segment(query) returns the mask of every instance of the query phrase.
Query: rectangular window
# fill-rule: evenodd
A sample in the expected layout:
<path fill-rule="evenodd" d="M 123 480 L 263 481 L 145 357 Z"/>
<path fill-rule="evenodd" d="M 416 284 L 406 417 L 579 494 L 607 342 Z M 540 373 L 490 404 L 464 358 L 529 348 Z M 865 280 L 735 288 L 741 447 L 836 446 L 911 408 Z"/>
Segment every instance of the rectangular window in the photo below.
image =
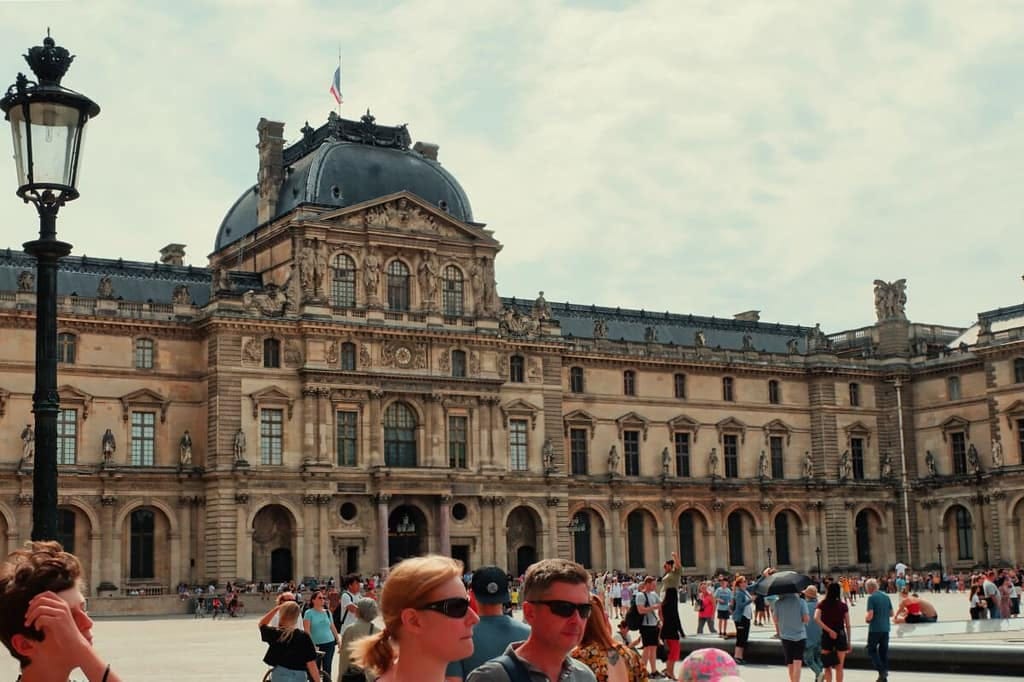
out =
<path fill-rule="evenodd" d="M 957 376 L 952 376 L 947 378 L 947 385 L 948 399 L 952 401 L 961 399 L 961 391 L 960 378 Z"/>
<path fill-rule="evenodd" d="M 513 419 L 509 421 L 509 448 L 510 470 L 528 470 L 528 443 L 527 432 L 528 424 L 527 420 Z"/>
<path fill-rule="evenodd" d="M 854 480 L 862 480 L 865 478 L 864 467 L 864 440 L 861 438 L 851 438 L 850 443 L 852 471 Z"/>
<path fill-rule="evenodd" d="M 260 433 L 261 465 L 281 465 L 283 461 L 283 409 L 262 409 L 260 413 Z"/>
<path fill-rule="evenodd" d="M 131 412 L 131 447 L 130 460 L 132 466 L 153 466 L 155 458 L 155 412 Z"/>
<path fill-rule="evenodd" d="M 686 374 L 674 374 L 674 396 L 678 399 L 685 399 L 687 394 L 686 389 Z"/>
<path fill-rule="evenodd" d="M 1013 363 L 1014 371 L 1014 383 L 1024 383 L 1024 358 L 1016 358 Z"/>
<path fill-rule="evenodd" d="M 336 441 L 337 453 L 337 462 L 339 466 L 357 466 L 357 433 L 358 413 L 354 411 L 336 411 L 337 433 Z"/>
<path fill-rule="evenodd" d="M 860 388 L 858 383 L 849 383 L 849 401 L 851 406 L 856 407 L 860 405 Z"/>
<path fill-rule="evenodd" d="M 141 369 L 153 369 L 154 343 L 152 339 L 137 339 L 135 343 L 135 367 Z"/>
<path fill-rule="evenodd" d="M 76 463 L 77 457 L 77 409 L 60 409 L 57 421 L 57 464 L 72 465 Z"/>
<path fill-rule="evenodd" d="M 730 402 L 734 401 L 733 384 L 733 378 L 729 377 L 723 377 L 722 382 L 723 400 Z"/>
<path fill-rule="evenodd" d="M 631 370 L 628 370 L 623 373 L 623 387 L 624 395 L 631 396 L 636 396 L 636 379 L 635 372 Z"/>
<path fill-rule="evenodd" d="M 769 402 L 772 404 L 779 404 L 781 401 L 781 391 L 779 382 L 776 380 L 770 380 L 768 383 L 768 392 Z"/>
<path fill-rule="evenodd" d="M 459 350 L 455 350 L 451 352 L 451 364 L 452 376 L 458 378 L 462 378 L 466 377 L 466 352 Z"/>
<path fill-rule="evenodd" d="M 961 432 L 950 433 L 951 452 L 953 467 L 953 473 L 956 475 L 963 475 L 967 473 L 966 440 L 965 433 Z"/>
<path fill-rule="evenodd" d="M 625 466 L 625 475 L 630 476 L 640 476 L 640 462 L 639 453 L 640 431 L 624 431 L 623 436 L 624 462 Z"/>
<path fill-rule="evenodd" d="M 579 367 L 572 367 L 570 370 L 570 392 L 575 393 L 584 393 L 584 377 L 583 368 Z"/>
<path fill-rule="evenodd" d="M 784 479 L 783 437 L 779 436 L 771 436 L 769 440 L 771 469 L 771 477 L 774 479 Z"/>
<path fill-rule="evenodd" d="M 691 473 L 690 466 L 690 433 L 686 432 L 675 432 L 674 439 L 676 462 L 676 475 L 680 477 L 690 477 Z"/>
<path fill-rule="evenodd" d="M 1017 420 L 1018 444 L 1018 448 L 1019 462 L 1024 463 L 1024 419 Z"/>
<path fill-rule="evenodd" d="M 448 421 L 449 435 L 448 440 L 449 448 L 449 468 L 467 468 L 468 464 L 467 453 L 467 444 L 468 418 L 465 416 L 450 416 Z"/>
<path fill-rule="evenodd" d="M 570 434 L 570 445 L 572 474 L 579 475 L 588 475 L 588 431 L 585 429 L 571 429 Z"/>
<path fill-rule="evenodd" d="M 738 436 L 734 434 L 725 434 L 723 437 L 724 465 L 724 474 L 726 478 L 739 478 L 738 465 Z"/>

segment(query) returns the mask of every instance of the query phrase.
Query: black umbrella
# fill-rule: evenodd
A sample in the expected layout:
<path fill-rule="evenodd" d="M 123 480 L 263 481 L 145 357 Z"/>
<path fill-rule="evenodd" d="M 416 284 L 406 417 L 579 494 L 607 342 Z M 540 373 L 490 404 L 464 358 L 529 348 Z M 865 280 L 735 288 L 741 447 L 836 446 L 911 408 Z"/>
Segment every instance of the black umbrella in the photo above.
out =
<path fill-rule="evenodd" d="M 755 593 L 763 595 L 775 595 L 800 593 L 807 587 L 814 583 L 811 577 L 793 571 L 781 571 L 761 578 L 753 587 Z"/>

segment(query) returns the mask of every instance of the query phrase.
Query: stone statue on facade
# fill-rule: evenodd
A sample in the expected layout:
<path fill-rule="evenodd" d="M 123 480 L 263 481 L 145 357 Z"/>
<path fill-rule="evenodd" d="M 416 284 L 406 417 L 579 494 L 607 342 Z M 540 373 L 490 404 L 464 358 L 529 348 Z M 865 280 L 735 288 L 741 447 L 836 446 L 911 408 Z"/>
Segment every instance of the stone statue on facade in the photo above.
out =
<path fill-rule="evenodd" d="M 662 472 L 663 476 L 668 476 L 670 475 L 672 459 L 670 451 L 668 447 L 665 447 L 662 452 Z"/>
<path fill-rule="evenodd" d="M 114 297 L 114 288 L 110 276 L 104 275 L 100 280 L 97 289 L 97 297 L 103 299 L 110 299 Z"/>
<path fill-rule="evenodd" d="M 698 348 L 704 348 L 707 344 L 707 339 L 704 330 L 699 330 L 695 333 L 694 342 L 694 346 Z"/>
<path fill-rule="evenodd" d="M 377 301 L 381 271 L 381 262 L 379 256 L 373 251 L 368 251 L 364 259 L 363 266 L 363 282 L 367 297 L 372 300 Z"/>
<path fill-rule="evenodd" d="M 615 445 L 612 445 L 608 455 L 608 470 L 610 474 L 614 475 L 618 473 L 620 458 Z"/>
<path fill-rule="evenodd" d="M 893 478 L 893 470 L 892 459 L 888 452 L 884 452 L 882 455 L 880 465 L 880 478 L 883 480 L 887 480 Z"/>
<path fill-rule="evenodd" d="M 758 470 L 759 478 L 764 479 L 770 478 L 770 469 L 769 460 L 765 450 L 762 450 L 759 457 Z"/>
<path fill-rule="evenodd" d="M 108 428 L 104 433 L 101 441 L 103 460 L 104 465 L 112 464 L 113 456 L 116 450 L 116 440 L 112 430 Z"/>
<path fill-rule="evenodd" d="M 173 289 L 172 299 L 172 303 L 180 305 L 188 305 L 191 300 L 189 289 L 187 285 L 178 285 Z"/>
<path fill-rule="evenodd" d="M 23 292 L 30 292 L 34 290 L 35 286 L 35 276 L 31 271 L 23 270 L 18 274 L 17 283 L 18 291 Z"/>
<path fill-rule="evenodd" d="M 35 449 L 35 437 L 33 428 L 31 424 L 27 424 L 21 433 L 20 438 L 23 444 L 23 452 L 22 457 L 26 463 L 30 462 L 33 460 Z"/>
<path fill-rule="evenodd" d="M 240 427 L 233 438 L 233 450 L 234 462 L 237 464 L 245 463 L 246 447 L 246 438 L 243 431 Z"/>
<path fill-rule="evenodd" d="M 972 442 L 969 446 L 967 454 L 967 460 L 969 471 L 973 474 L 978 475 L 982 473 L 982 469 L 979 455 L 975 446 Z"/>
<path fill-rule="evenodd" d="M 189 431 L 186 429 L 179 442 L 179 464 L 182 466 L 190 466 L 192 462 L 192 451 L 193 443 Z"/>
<path fill-rule="evenodd" d="M 501 312 L 499 319 L 499 331 L 510 336 L 521 337 L 532 337 L 538 334 L 540 330 L 540 322 L 531 316 L 523 315 L 517 308 L 511 307 L 506 307 Z"/>
<path fill-rule="evenodd" d="M 225 292 L 231 290 L 230 277 L 228 270 L 223 267 L 214 267 L 211 272 L 211 295 L 215 297 L 218 292 Z"/>
<path fill-rule="evenodd" d="M 657 341 L 657 327 L 649 326 L 645 328 L 644 334 L 644 338 L 645 342 L 649 343 L 653 343 Z"/>
<path fill-rule="evenodd" d="M 934 454 L 930 450 L 926 450 L 925 463 L 928 474 L 931 477 L 936 477 L 938 474 L 936 464 L 936 460 Z"/>
<path fill-rule="evenodd" d="M 1002 444 L 1000 440 L 994 438 L 992 441 L 991 451 L 992 461 L 992 468 L 1000 468 L 1004 465 Z"/>
<path fill-rule="evenodd" d="M 849 450 L 844 450 L 840 457 L 839 466 L 839 478 L 840 482 L 845 482 L 852 478 L 852 464 Z"/>
<path fill-rule="evenodd" d="M 544 292 L 540 290 L 538 296 L 535 300 L 531 312 L 532 317 L 539 322 L 543 322 L 552 319 L 552 309 L 544 297 Z"/>
<path fill-rule="evenodd" d="M 710 452 L 708 458 L 708 467 L 710 476 L 713 478 L 717 476 L 719 460 L 717 449 L 713 447 Z"/>
<path fill-rule="evenodd" d="M 813 460 L 809 451 L 806 450 L 803 463 L 803 478 L 808 480 L 813 478 Z"/>
<path fill-rule="evenodd" d="M 431 310 L 435 309 L 437 305 L 436 299 L 438 291 L 439 269 L 438 263 L 435 255 L 427 251 L 423 251 L 418 270 L 418 278 L 424 309 Z"/>
<path fill-rule="evenodd" d="M 742 350 L 747 351 L 751 351 L 755 350 L 752 339 L 752 335 L 749 333 L 745 333 L 742 338 Z"/>
<path fill-rule="evenodd" d="M 787 348 L 787 352 L 791 354 L 795 354 L 799 353 L 799 340 L 795 338 L 792 338 L 786 341 Z"/>
<path fill-rule="evenodd" d="M 542 461 L 545 473 L 550 473 L 555 471 L 554 463 L 554 455 L 552 443 L 550 439 L 545 439 L 542 448 Z"/>
<path fill-rule="evenodd" d="M 978 337 L 989 335 L 991 335 L 992 331 L 991 326 L 991 319 L 980 316 L 978 318 Z"/>
<path fill-rule="evenodd" d="M 905 306 L 907 300 L 906 291 L 906 279 L 901 279 L 891 282 L 875 279 L 874 284 L 874 293 L 876 314 L 878 321 L 894 319 L 906 319 Z"/>
<path fill-rule="evenodd" d="M 593 327 L 593 337 L 596 339 L 603 339 L 607 338 L 608 331 L 607 322 L 603 319 L 595 319 Z"/>
<path fill-rule="evenodd" d="M 317 297 L 319 293 L 318 288 L 316 242 L 315 240 L 307 240 L 304 244 L 299 253 L 298 261 L 299 279 L 300 287 L 303 301 L 308 301 Z"/>

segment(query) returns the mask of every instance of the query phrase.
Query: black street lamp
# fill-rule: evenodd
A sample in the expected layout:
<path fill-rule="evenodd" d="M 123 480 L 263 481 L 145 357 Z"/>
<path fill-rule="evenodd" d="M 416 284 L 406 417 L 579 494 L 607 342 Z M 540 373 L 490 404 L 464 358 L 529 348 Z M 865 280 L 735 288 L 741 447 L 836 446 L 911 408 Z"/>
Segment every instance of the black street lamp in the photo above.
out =
<path fill-rule="evenodd" d="M 59 409 L 57 386 L 57 267 L 59 259 L 70 254 L 71 245 L 56 239 L 56 218 L 60 207 L 79 196 L 77 188 L 81 146 L 86 123 L 99 114 L 99 107 L 87 97 L 61 86 L 60 82 L 74 58 L 65 48 L 57 46 L 48 34 L 42 45 L 31 48 L 24 56 L 38 81 L 32 82 L 21 72 L 0 102 L 0 108 L 11 125 L 18 182 L 17 196 L 36 207 L 40 220 L 39 239 L 24 243 L 23 249 L 37 260 L 37 284 L 34 412 L 35 416 L 35 445 L 33 483 L 33 540 L 55 539 L 57 530 L 57 420 Z"/>
<path fill-rule="evenodd" d="M 938 555 L 939 573 L 940 577 L 940 581 L 944 581 L 943 561 L 942 560 L 943 547 L 940 542 L 936 547 Z"/>
<path fill-rule="evenodd" d="M 820 585 L 822 579 L 821 558 L 822 551 L 819 545 L 815 550 L 816 555 L 817 559 L 817 565 L 818 581 Z"/>

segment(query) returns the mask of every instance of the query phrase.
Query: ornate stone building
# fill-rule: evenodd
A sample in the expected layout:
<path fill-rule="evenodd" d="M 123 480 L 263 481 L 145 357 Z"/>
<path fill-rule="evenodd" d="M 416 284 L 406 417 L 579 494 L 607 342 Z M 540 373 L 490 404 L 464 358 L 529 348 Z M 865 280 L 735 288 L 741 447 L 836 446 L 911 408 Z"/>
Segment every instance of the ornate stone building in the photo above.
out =
<path fill-rule="evenodd" d="M 727 319 L 498 297 L 494 275 L 501 244 L 474 216 L 459 183 L 437 162 L 437 145 L 412 142 L 407 129 L 332 117 L 285 147 L 282 124 L 260 120 L 258 183 L 237 199 L 221 225 L 207 269 L 183 265 L 184 246 L 169 244 L 156 264 L 71 256 L 60 271 L 60 520 L 62 540 L 83 558 L 92 586 L 169 588 L 184 580 L 268 579 L 376 571 L 402 557 L 429 551 L 452 554 L 472 566 L 493 562 L 518 572 L 538 557 L 567 555 L 591 567 L 653 570 L 676 548 L 690 573 L 756 569 L 766 563 L 799 568 L 879 568 L 897 561 L 963 567 L 989 561 L 1020 561 L 1024 552 L 1024 305 L 982 313 L 972 329 L 913 324 L 904 317 L 904 282 L 876 282 L 876 325 L 828 335 L 815 328 L 760 322 L 754 310 Z M 35 285 L 30 257 L 8 249 L 0 257 L 0 551 L 27 540 L 30 530 Z"/>

